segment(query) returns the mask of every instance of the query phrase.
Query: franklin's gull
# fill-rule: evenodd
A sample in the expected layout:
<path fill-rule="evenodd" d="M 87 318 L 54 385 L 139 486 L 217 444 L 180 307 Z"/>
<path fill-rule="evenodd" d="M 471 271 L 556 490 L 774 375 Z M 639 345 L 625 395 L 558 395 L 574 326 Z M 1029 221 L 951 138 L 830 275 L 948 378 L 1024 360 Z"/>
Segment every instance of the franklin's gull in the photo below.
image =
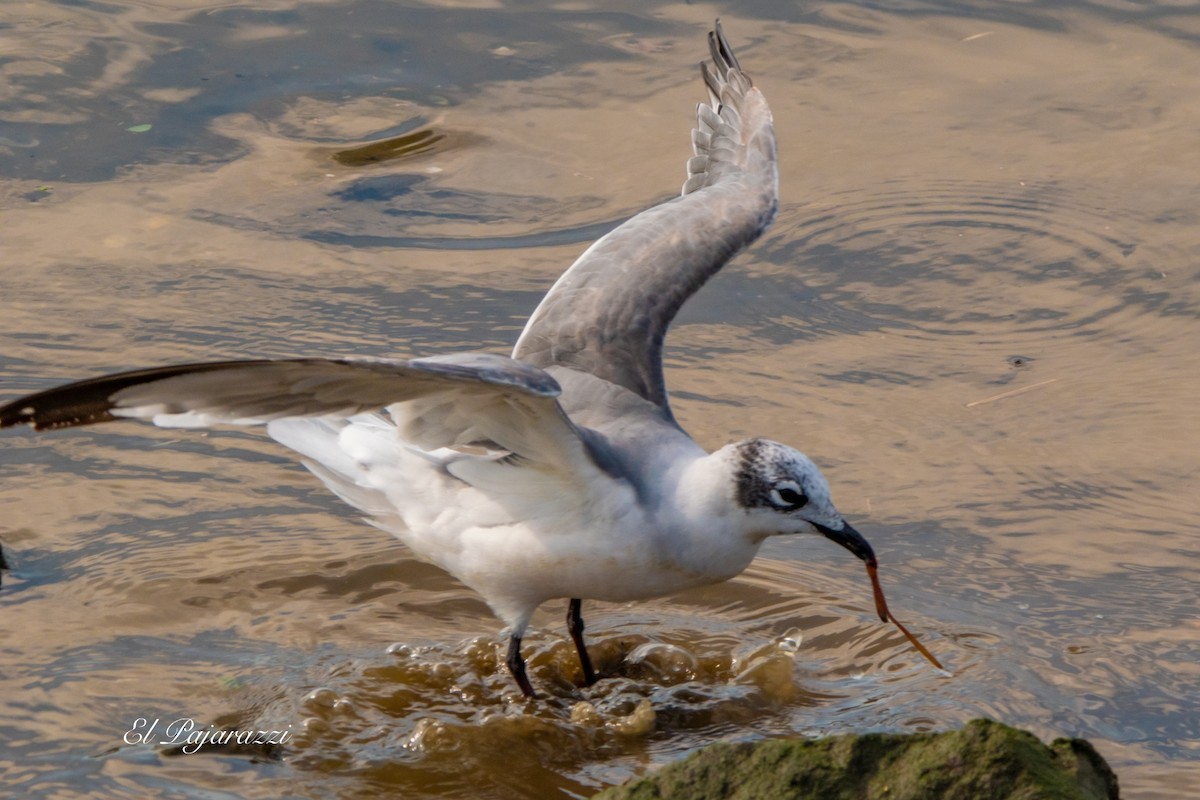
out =
<path fill-rule="evenodd" d="M 770 224 L 777 210 L 776 141 L 768 102 L 742 70 L 718 24 L 708 37 L 711 60 L 700 65 L 709 101 L 699 105 L 682 195 L 638 214 L 592 245 L 553 285 L 520 335 L 511 357 L 470 352 L 415 359 L 315 358 L 213 362 L 145 369 L 85 380 L 18 399 L 0 408 L 0 428 L 24 424 L 42 430 L 133 418 L 173 427 L 267 424 L 268 435 L 305 457 L 307 466 L 337 495 L 405 543 L 417 557 L 436 564 L 480 594 L 509 629 L 507 665 L 524 695 L 534 697 L 520 645 L 534 610 L 551 598 L 569 599 L 567 621 L 588 685 L 597 679 L 583 640 L 582 599 L 628 602 L 726 580 L 742 573 L 769 535 L 819 533 L 868 563 L 881 618 L 890 617 L 879 593 L 872 547 L 835 509 L 827 481 L 807 455 L 774 441 L 756 437 L 707 453 L 679 426 L 669 406 L 660 357 L 667 327 L 685 300 Z"/>

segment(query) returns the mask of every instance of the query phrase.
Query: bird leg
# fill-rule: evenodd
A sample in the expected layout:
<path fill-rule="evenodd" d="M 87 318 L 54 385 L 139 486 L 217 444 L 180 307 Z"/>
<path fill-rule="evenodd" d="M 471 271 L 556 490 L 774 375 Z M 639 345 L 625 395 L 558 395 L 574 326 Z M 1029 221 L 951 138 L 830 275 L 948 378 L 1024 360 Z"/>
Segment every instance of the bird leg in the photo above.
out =
<path fill-rule="evenodd" d="M 510 642 L 505 664 L 516 681 L 524 696 L 535 700 L 537 696 L 528 678 L 526 670 L 526 664 L 520 652 L 521 637 L 515 634 L 510 637 Z"/>
<path fill-rule="evenodd" d="M 570 599 L 567 616 L 567 627 L 577 650 L 584 675 L 585 685 L 591 686 L 598 680 L 586 648 L 583 636 L 584 628 L 584 622 L 581 615 L 581 598 Z"/>

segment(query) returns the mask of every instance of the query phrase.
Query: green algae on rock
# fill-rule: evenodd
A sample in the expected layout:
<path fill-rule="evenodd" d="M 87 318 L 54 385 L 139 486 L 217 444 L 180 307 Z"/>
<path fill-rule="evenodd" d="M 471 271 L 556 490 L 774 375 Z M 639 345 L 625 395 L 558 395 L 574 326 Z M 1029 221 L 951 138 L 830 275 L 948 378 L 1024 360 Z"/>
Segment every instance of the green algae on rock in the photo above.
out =
<path fill-rule="evenodd" d="M 1048 747 L 1030 733 L 982 718 L 958 730 L 940 733 L 841 735 L 818 740 L 771 740 L 749 743 L 716 743 L 652 774 L 600 792 L 593 800 L 892 800 L 1119 800 L 1117 777 L 1087 740 L 1059 738 Z"/>

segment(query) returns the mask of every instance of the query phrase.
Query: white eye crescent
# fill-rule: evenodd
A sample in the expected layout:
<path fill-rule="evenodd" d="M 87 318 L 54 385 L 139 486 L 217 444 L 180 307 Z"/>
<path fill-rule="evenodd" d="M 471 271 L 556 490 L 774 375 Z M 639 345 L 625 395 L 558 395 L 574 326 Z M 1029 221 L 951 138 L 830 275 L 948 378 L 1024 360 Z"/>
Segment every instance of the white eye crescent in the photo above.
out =
<path fill-rule="evenodd" d="M 808 498 L 801 489 L 799 485 L 792 481 L 779 481 L 771 491 L 769 495 L 772 503 L 778 508 L 786 510 L 797 510 L 808 503 Z"/>

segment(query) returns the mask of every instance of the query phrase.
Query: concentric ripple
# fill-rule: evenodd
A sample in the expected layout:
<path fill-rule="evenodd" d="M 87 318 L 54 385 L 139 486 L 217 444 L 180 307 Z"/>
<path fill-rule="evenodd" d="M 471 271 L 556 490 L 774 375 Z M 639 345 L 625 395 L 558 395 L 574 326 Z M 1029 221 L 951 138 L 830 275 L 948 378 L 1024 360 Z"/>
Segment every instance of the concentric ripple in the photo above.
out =
<path fill-rule="evenodd" d="M 1193 291 L 1182 281 L 1165 281 L 1164 265 L 1174 258 L 1153 244 L 1166 238 L 1150 231 L 1153 226 L 1173 224 L 1168 214 L 1153 218 L 1108 199 L 1095 187 L 1070 188 L 1056 183 L 991 182 L 897 179 L 876 189 L 836 192 L 819 202 L 781 214 L 779 244 L 769 257 L 775 263 L 799 264 L 805 276 L 817 274 L 828 297 L 868 312 L 882 325 L 923 336 L 1004 337 L 1010 341 L 1040 341 L 1048 334 L 1118 337 L 1137 334 L 1149 318 L 1168 312 L 1200 315 Z"/>

